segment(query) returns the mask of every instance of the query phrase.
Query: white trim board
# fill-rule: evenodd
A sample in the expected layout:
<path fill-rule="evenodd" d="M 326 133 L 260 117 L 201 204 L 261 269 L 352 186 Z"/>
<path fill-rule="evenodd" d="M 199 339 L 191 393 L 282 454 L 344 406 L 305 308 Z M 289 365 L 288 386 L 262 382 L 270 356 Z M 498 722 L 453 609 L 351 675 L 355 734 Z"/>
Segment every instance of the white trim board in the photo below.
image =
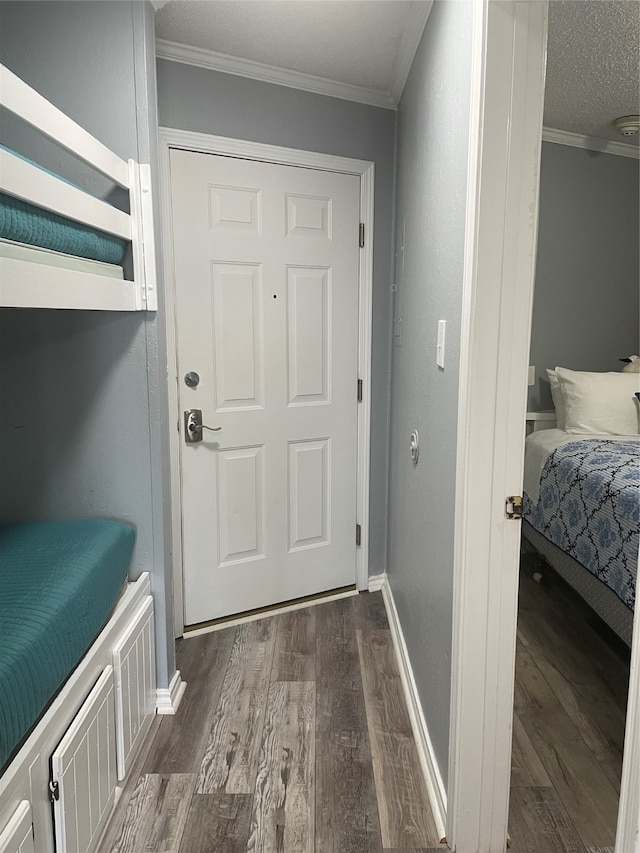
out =
<path fill-rule="evenodd" d="M 452 848 L 465 853 L 504 853 L 507 827 L 513 703 L 520 525 L 505 518 L 505 496 L 521 494 L 529 345 L 537 232 L 548 0 L 482 0 L 475 5 L 472 69 L 473 78 L 461 343 L 455 529 L 451 717 L 449 744 L 447 839 Z M 627 724 L 615 853 L 640 853 L 640 779 L 637 772 L 640 754 L 640 620 L 635 620 L 627 715 Z"/>
<path fill-rule="evenodd" d="M 131 175 L 128 164 L 106 146 L 7 68 L 0 64 L 0 101 L 2 106 L 73 154 L 124 188 L 130 188 Z"/>
<path fill-rule="evenodd" d="M 381 590 L 386 583 L 386 574 L 382 573 L 383 574 L 373 575 L 369 576 L 368 583 L 368 592 L 375 592 Z"/>
<path fill-rule="evenodd" d="M 383 108 L 395 110 L 399 104 L 412 64 L 433 5 L 433 0 L 420 0 L 411 5 L 394 65 L 392 85 L 389 91 L 355 85 L 242 58 L 207 49 L 200 48 L 162 39 L 156 39 L 156 58 L 167 60 L 318 94 Z"/>
<path fill-rule="evenodd" d="M 177 359 L 174 282 L 173 239 L 171 223 L 170 174 L 169 151 L 173 148 L 356 175 L 361 178 L 360 217 L 365 226 L 365 245 L 360 252 L 359 275 L 359 323 L 358 374 L 363 383 L 362 403 L 358 407 L 357 433 L 358 437 L 356 515 L 361 527 L 361 544 L 356 551 L 356 571 L 355 582 L 358 590 L 366 590 L 368 586 L 369 544 L 369 505 L 371 402 L 371 353 L 373 269 L 374 199 L 375 166 L 372 162 L 169 128 L 159 127 L 160 147 L 164 260 L 168 370 L 169 423 L 179 423 Z M 175 634 L 180 637 L 184 631 L 180 469 L 181 434 L 176 430 L 170 430 L 170 457 L 174 567 Z"/>
<path fill-rule="evenodd" d="M 397 659 L 404 695 L 421 766 L 437 831 L 441 842 L 445 840 L 445 832 L 447 809 L 447 791 L 440 772 L 424 715 L 393 595 L 386 575 L 380 575 L 370 579 L 376 583 L 376 589 L 381 589 Z"/>
<path fill-rule="evenodd" d="M 390 92 L 358 86 L 237 57 L 210 50 L 185 45 L 157 38 L 156 43 L 156 58 L 178 62 L 227 74 L 238 76 L 313 93 L 389 109 L 395 109 L 396 105 Z"/>
<path fill-rule="evenodd" d="M 548 2 L 507 0 L 499 3 L 486 0 L 473 4 L 472 88 L 464 262 L 457 449 L 448 792 L 447 839 L 453 850 L 504 853 L 507 831 L 513 710 L 520 524 L 506 519 L 505 496 L 522 494 L 526 397 L 537 222 Z"/>
<path fill-rule="evenodd" d="M 177 711 L 187 686 L 187 682 L 182 681 L 180 671 L 176 670 L 169 684 L 169 688 L 158 688 L 156 692 L 156 713 L 159 715 L 174 715 Z"/>
<path fill-rule="evenodd" d="M 543 127 L 542 141 L 589 150 L 601 153 L 622 156 L 636 159 L 640 159 L 640 147 L 622 142 L 584 135 L 548 127 Z"/>
<path fill-rule="evenodd" d="M 615 849 L 615 853 L 640 852 L 640 775 L 637 770 L 640 765 L 640 619 L 636 615 L 632 640 L 629 687 L 622 773 Z"/>

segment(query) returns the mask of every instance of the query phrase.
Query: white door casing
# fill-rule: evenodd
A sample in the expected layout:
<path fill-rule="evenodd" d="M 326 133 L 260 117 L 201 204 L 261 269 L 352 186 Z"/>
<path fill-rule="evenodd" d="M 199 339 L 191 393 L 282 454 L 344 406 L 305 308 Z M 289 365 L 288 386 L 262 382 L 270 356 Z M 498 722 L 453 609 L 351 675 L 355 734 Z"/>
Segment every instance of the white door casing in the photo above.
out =
<path fill-rule="evenodd" d="M 548 10 L 548 0 L 483 0 L 475 5 L 472 108 L 460 388 L 452 663 L 452 679 L 447 826 L 448 844 L 459 853 L 504 853 L 507 827 L 512 726 L 520 525 L 504 517 L 504 497 L 522 492 L 527 377 L 537 236 L 539 178 Z M 640 621 L 634 621 L 625 741 L 615 853 L 640 853 Z"/>
<path fill-rule="evenodd" d="M 616 837 L 615 853 L 640 852 L 640 666 L 640 619 L 638 619 L 636 610 L 633 629 L 630 669 L 630 675 L 627 707 L 622 774 L 620 789 L 620 798 Z"/>
<path fill-rule="evenodd" d="M 186 624 L 192 624 L 355 583 L 355 561 L 358 339 L 358 238 L 360 178 L 185 151 L 171 151 L 171 169 L 180 409 L 201 408 L 205 424 L 223 428 L 218 434 L 205 431 L 203 442 L 182 446 L 182 513 Z M 188 388 L 179 379 L 189 370 L 201 375 L 197 388 Z"/>
<path fill-rule="evenodd" d="M 363 400 L 358 409 L 358 451 L 357 514 L 362 530 L 361 544 L 356 555 L 357 585 L 359 590 L 367 590 L 369 569 L 369 474 L 371 407 L 371 341 L 372 325 L 375 163 L 368 161 L 183 130 L 160 126 L 159 131 L 160 144 L 163 264 L 165 286 L 164 299 L 164 315 L 168 362 L 167 383 L 170 422 L 177 425 L 181 413 L 179 408 L 175 316 L 175 291 L 172 229 L 171 225 L 170 154 L 171 149 L 212 153 L 360 176 L 361 186 L 360 204 L 361 220 L 365 227 L 365 245 L 360 250 L 359 296 L 359 375 L 362 380 Z M 173 609 L 174 636 L 181 637 L 184 629 L 181 497 L 180 474 L 181 436 L 175 428 L 169 431 L 169 474 L 172 513 Z"/>
<path fill-rule="evenodd" d="M 451 711 L 450 719 L 447 842 L 461 853 L 504 853 L 507 830 L 513 704 L 520 524 L 505 517 L 505 497 L 522 493 L 527 376 L 536 245 L 548 3 L 483 0 L 474 4 L 474 39 L 461 354 L 456 492 Z"/>

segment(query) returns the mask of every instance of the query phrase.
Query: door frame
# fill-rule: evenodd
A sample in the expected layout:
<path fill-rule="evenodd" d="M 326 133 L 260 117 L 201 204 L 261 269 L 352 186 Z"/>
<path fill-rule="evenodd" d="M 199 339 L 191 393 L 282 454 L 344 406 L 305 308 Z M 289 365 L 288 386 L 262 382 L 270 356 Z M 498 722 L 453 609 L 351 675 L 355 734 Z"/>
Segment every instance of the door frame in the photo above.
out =
<path fill-rule="evenodd" d="M 484 0 L 474 4 L 471 96 L 457 453 L 447 836 L 450 846 L 462 852 L 501 853 L 505 850 L 510 786 L 511 738 L 513 715 L 520 523 L 506 518 L 505 497 L 522 493 L 527 382 L 538 219 L 538 197 L 543 115 L 548 1 Z"/>
<path fill-rule="evenodd" d="M 460 374 L 456 500 L 447 837 L 450 847 L 464 853 L 504 853 L 508 818 L 516 633 L 520 524 L 505 517 L 505 496 L 522 494 L 528 361 L 537 241 L 539 179 L 544 95 L 548 0 L 482 0 L 474 5 L 471 111 Z M 620 801 L 615 853 L 640 853 L 640 782 L 637 771 L 640 754 L 640 619 L 635 619 Z"/>
<path fill-rule="evenodd" d="M 184 631 L 181 475 L 180 465 L 181 441 L 177 361 L 177 327 L 171 206 L 170 149 L 176 149 L 241 158 L 275 164 L 360 176 L 360 220 L 365 226 L 365 246 L 360 248 L 358 297 L 358 375 L 362 382 L 362 400 L 357 411 L 356 517 L 361 527 L 361 544 L 356 549 L 356 566 L 355 581 L 358 591 L 366 590 L 368 586 L 369 544 L 369 500 L 371 397 L 371 339 L 372 327 L 374 200 L 375 166 L 373 162 L 230 138 L 159 126 L 159 141 L 164 274 L 166 286 L 167 375 L 169 406 L 169 423 L 177 423 L 176 430 L 171 429 L 169 452 L 172 511 L 174 608 L 175 637 L 182 636 Z"/>

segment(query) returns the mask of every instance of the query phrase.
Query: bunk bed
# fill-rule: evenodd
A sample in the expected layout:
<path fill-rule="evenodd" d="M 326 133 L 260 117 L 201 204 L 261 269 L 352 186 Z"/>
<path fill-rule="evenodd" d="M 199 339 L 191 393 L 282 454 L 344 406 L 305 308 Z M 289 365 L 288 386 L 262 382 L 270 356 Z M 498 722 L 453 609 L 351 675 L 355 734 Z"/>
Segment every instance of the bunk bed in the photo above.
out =
<path fill-rule="evenodd" d="M 527 414 L 531 429 L 525 444 L 523 536 L 560 576 L 574 588 L 598 615 L 627 645 L 631 645 L 637 581 L 640 531 L 640 435 L 633 433 L 565 432 L 564 412 L 559 408 L 558 422 L 555 411 Z M 629 409 L 633 429 L 634 403 L 630 394 Z"/>
<path fill-rule="evenodd" d="M 0 64 L 0 105 L 106 177 L 128 194 L 129 214 L 95 197 L 8 148 L 0 147 L 0 226 L 4 239 L 0 244 L 0 307 L 58 308 L 112 311 L 156 310 L 155 261 L 150 165 L 124 161 L 5 67 Z M 121 264 L 124 247 L 131 250 L 132 278 L 125 278 Z M 104 254 L 94 252 L 96 244 L 102 245 Z"/>
<path fill-rule="evenodd" d="M 91 853 L 97 848 L 120 789 L 156 713 L 156 688 L 153 603 L 148 572 L 133 580 L 127 577 L 135 536 L 132 526 L 109 520 L 89 519 L 0 525 L 0 853 Z M 0 307 L 110 311 L 153 311 L 157 308 L 150 166 L 132 160 L 124 161 L 5 67 L 0 65 L 0 105 L 126 191 L 128 213 L 95 197 L 16 152 L 0 145 Z"/>

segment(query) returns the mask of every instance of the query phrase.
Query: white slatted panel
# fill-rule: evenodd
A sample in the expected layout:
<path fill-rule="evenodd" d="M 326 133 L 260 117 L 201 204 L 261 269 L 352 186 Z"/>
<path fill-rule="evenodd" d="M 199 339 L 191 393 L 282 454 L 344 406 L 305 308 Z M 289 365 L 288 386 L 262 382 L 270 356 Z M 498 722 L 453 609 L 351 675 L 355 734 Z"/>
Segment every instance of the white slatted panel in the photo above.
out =
<path fill-rule="evenodd" d="M 54 819 L 57 850 L 66 853 L 91 853 L 96 847 L 114 804 L 116 787 L 115 713 L 113 667 L 107 666 L 52 756 L 52 779 L 59 784 L 59 799 L 54 802 Z"/>
<path fill-rule="evenodd" d="M 23 800 L 18 807 L 0 834 L 0 853 L 35 853 L 32 825 L 32 817 L 30 804 L 27 800 Z"/>
<path fill-rule="evenodd" d="M 113 656 L 116 690 L 117 740 L 117 764 L 119 781 L 124 778 L 152 722 L 155 712 L 155 698 L 156 694 L 153 601 L 150 595 L 132 622 L 130 627 L 114 649 Z"/>

